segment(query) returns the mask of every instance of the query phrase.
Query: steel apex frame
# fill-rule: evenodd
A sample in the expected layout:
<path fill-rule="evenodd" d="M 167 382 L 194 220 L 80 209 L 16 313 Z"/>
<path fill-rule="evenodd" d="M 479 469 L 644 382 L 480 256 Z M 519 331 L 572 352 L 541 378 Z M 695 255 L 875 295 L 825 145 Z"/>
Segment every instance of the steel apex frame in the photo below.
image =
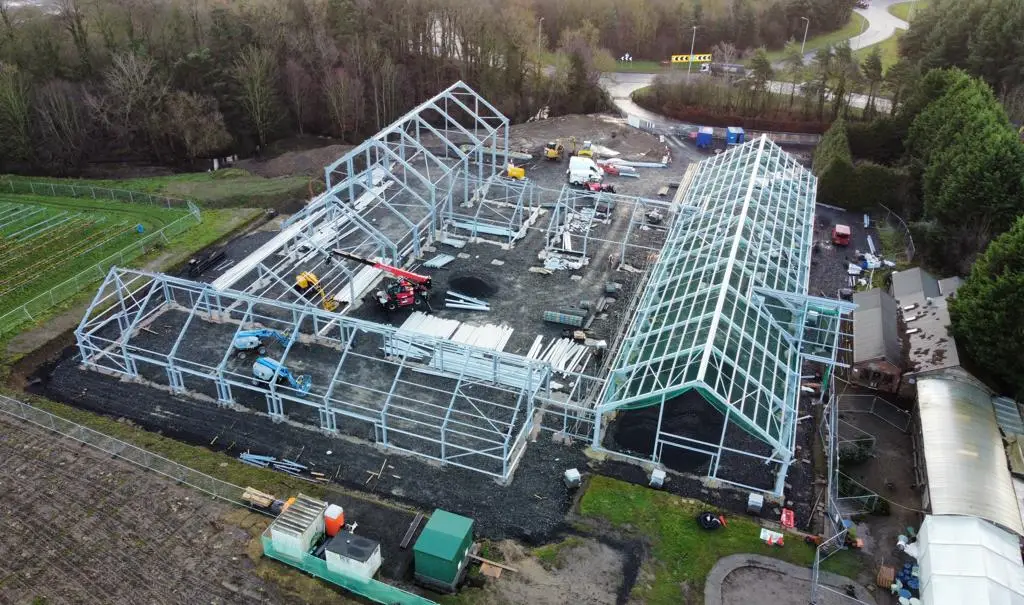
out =
<path fill-rule="evenodd" d="M 720 459 L 727 451 L 778 464 L 775 492 L 781 494 L 795 445 L 801 364 L 805 359 L 832 365 L 840 348 L 841 316 L 852 312 L 854 304 L 807 296 L 813 234 L 815 177 L 764 136 L 701 163 L 682 203 L 698 211 L 675 221 L 614 363 L 599 410 L 603 414 L 616 410 L 660 406 L 653 458 L 657 462 L 664 444 L 711 455 L 710 477 L 727 480 L 717 476 Z M 726 417 L 718 444 L 661 432 L 662 420 L 672 398 L 695 389 Z M 730 421 L 772 448 L 772 454 L 734 450 L 725 446 L 726 429 Z M 594 429 L 593 444 L 600 447 L 601 422 Z"/>
<path fill-rule="evenodd" d="M 154 273 L 112 268 L 75 332 L 82 364 L 91 369 L 196 395 L 221 405 L 251 407 L 275 420 L 289 419 L 331 433 L 345 430 L 345 424 L 372 426 L 377 443 L 383 447 L 483 473 L 505 483 L 509 480 L 525 450 L 539 396 L 550 400 L 551 366 L 544 362 L 418 334 L 301 305 L 257 297 L 242 292 L 218 290 L 205 284 Z M 289 335 L 284 346 L 268 343 L 267 356 L 298 373 L 312 375 L 313 386 L 306 394 L 284 383 L 255 381 L 251 374 L 251 358 L 240 361 L 232 343 L 240 330 L 263 326 Z M 157 318 L 179 330 L 172 342 L 149 336 Z M 382 378 L 369 384 L 359 378 L 362 371 Z"/>

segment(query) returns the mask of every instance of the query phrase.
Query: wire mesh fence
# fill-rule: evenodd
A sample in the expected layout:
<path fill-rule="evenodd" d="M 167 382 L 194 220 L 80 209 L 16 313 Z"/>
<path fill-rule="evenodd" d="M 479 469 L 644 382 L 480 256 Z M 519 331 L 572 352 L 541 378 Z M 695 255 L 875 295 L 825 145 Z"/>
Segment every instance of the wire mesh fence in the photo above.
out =
<path fill-rule="evenodd" d="M 243 488 L 215 478 L 100 432 L 70 421 L 21 401 L 0 394 L 0 412 L 12 417 L 23 420 L 47 430 L 54 432 L 141 467 L 231 503 L 248 506 L 242 499 Z"/>
<path fill-rule="evenodd" d="M 902 239 L 903 245 L 903 255 L 906 257 L 897 259 L 906 263 L 911 263 L 915 256 L 916 250 L 914 242 L 908 226 L 902 218 L 886 206 L 879 204 L 885 211 L 885 215 L 883 221 L 885 225 L 894 231 L 896 236 Z"/>
<path fill-rule="evenodd" d="M 112 266 L 124 266 L 140 256 L 169 243 L 171 239 L 202 222 L 201 212 L 197 205 L 185 201 L 188 213 L 154 232 L 133 242 L 124 248 L 45 291 L 21 305 L 0 316 L 0 335 L 8 333 L 26 322 L 36 321 L 36 317 L 75 295 L 88 286 L 102 280 Z"/>
<path fill-rule="evenodd" d="M 186 209 L 191 203 L 187 201 L 180 199 L 133 191 L 64 183 L 52 183 L 15 180 L 7 180 L 1 188 L 15 194 L 21 194 L 44 195 L 58 197 L 87 198 L 98 200 L 109 200 L 162 206 L 168 208 Z"/>

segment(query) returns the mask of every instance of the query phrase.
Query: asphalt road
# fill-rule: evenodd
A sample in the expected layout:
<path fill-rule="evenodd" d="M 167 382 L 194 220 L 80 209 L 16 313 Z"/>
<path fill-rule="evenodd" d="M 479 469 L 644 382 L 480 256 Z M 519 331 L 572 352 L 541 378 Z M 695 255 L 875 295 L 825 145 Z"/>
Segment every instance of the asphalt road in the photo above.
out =
<path fill-rule="evenodd" d="M 652 83 L 657 74 L 623 73 L 607 73 L 601 79 L 601 85 L 611 96 L 615 105 L 625 114 L 649 120 L 659 125 L 678 125 L 678 122 L 648 111 L 633 103 L 630 98 L 631 93 Z M 888 7 L 905 0 L 873 0 L 867 8 L 855 10 L 868 21 L 867 28 L 859 35 L 850 40 L 850 46 L 854 51 L 881 42 L 894 35 L 896 29 L 907 29 L 910 24 L 888 13 Z M 789 94 L 793 84 L 787 82 L 773 81 L 768 84 L 771 92 L 781 94 Z M 851 98 L 851 107 L 863 108 L 867 105 L 868 95 L 854 94 Z M 876 105 L 880 111 L 889 111 L 889 101 L 885 98 L 876 100 Z M 708 77 L 695 71 L 688 77 Z M 668 77 L 687 78 L 685 74 L 673 74 Z M 813 60 L 813 53 L 808 53 L 804 62 Z"/>

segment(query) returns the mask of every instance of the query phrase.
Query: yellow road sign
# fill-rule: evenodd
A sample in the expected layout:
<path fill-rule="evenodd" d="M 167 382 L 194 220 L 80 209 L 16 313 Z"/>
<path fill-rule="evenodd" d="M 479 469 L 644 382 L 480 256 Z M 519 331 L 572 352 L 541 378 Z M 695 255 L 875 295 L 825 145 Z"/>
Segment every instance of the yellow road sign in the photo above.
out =
<path fill-rule="evenodd" d="M 681 55 L 671 55 L 671 63 L 708 63 L 712 61 L 712 54 L 696 54 L 692 55 L 685 54 Z"/>

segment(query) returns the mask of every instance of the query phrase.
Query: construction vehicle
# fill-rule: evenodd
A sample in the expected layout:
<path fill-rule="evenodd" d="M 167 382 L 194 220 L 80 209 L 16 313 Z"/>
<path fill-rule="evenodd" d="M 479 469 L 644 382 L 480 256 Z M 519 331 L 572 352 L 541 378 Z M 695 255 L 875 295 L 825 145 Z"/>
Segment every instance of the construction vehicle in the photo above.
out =
<path fill-rule="evenodd" d="M 583 188 L 588 191 L 594 193 L 616 193 L 613 184 L 604 183 L 599 177 L 593 176 L 583 184 Z"/>
<path fill-rule="evenodd" d="M 561 161 L 564 155 L 564 146 L 560 140 L 556 140 L 548 142 L 545 148 L 544 153 L 546 159 L 554 161 Z"/>
<path fill-rule="evenodd" d="M 851 232 L 850 227 L 846 225 L 838 224 L 832 228 L 832 244 L 839 246 L 848 246 L 850 242 Z"/>
<path fill-rule="evenodd" d="M 313 272 L 305 271 L 296 276 L 296 288 L 304 294 L 312 289 L 320 298 L 322 307 L 328 311 L 334 311 L 340 306 L 338 302 L 329 297 L 321 285 L 318 277 Z"/>
<path fill-rule="evenodd" d="M 432 281 L 431 277 L 419 274 L 358 256 L 335 248 L 334 254 L 386 272 L 395 277 L 387 280 L 383 289 L 377 290 L 374 296 L 382 308 L 388 311 L 392 311 L 401 308 L 412 308 L 423 307 L 430 311 L 429 292 L 432 286 Z"/>
<path fill-rule="evenodd" d="M 267 357 L 258 357 L 253 364 L 252 369 L 253 375 L 256 380 L 269 383 L 275 379 L 276 374 L 276 381 L 285 381 L 293 388 L 304 394 L 309 393 L 311 386 L 311 378 L 307 375 L 295 375 L 279 362 Z"/>
<path fill-rule="evenodd" d="M 256 350 L 259 355 L 265 355 L 267 350 L 264 342 L 268 339 L 273 339 L 283 346 L 287 346 L 288 342 L 288 335 L 269 329 L 255 329 L 241 331 L 237 333 L 232 344 L 235 349 L 240 352 L 240 356 L 244 357 L 244 352 Z"/>
<path fill-rule="evenodd" d="M 507 178 L 518 180 L 522 180 L 525 179 L 525 168 L 515 165 L 510 161 L 506 170 L 506 174 Z"/>
<path fill-rule="evenodd" d="M 586 157 L 593 158 L 594 154 L 593 149 L 593 145 L 592 141 L 584 141 L 582 146 L 579 150 L 576 155 L 580 157 Z"/>

